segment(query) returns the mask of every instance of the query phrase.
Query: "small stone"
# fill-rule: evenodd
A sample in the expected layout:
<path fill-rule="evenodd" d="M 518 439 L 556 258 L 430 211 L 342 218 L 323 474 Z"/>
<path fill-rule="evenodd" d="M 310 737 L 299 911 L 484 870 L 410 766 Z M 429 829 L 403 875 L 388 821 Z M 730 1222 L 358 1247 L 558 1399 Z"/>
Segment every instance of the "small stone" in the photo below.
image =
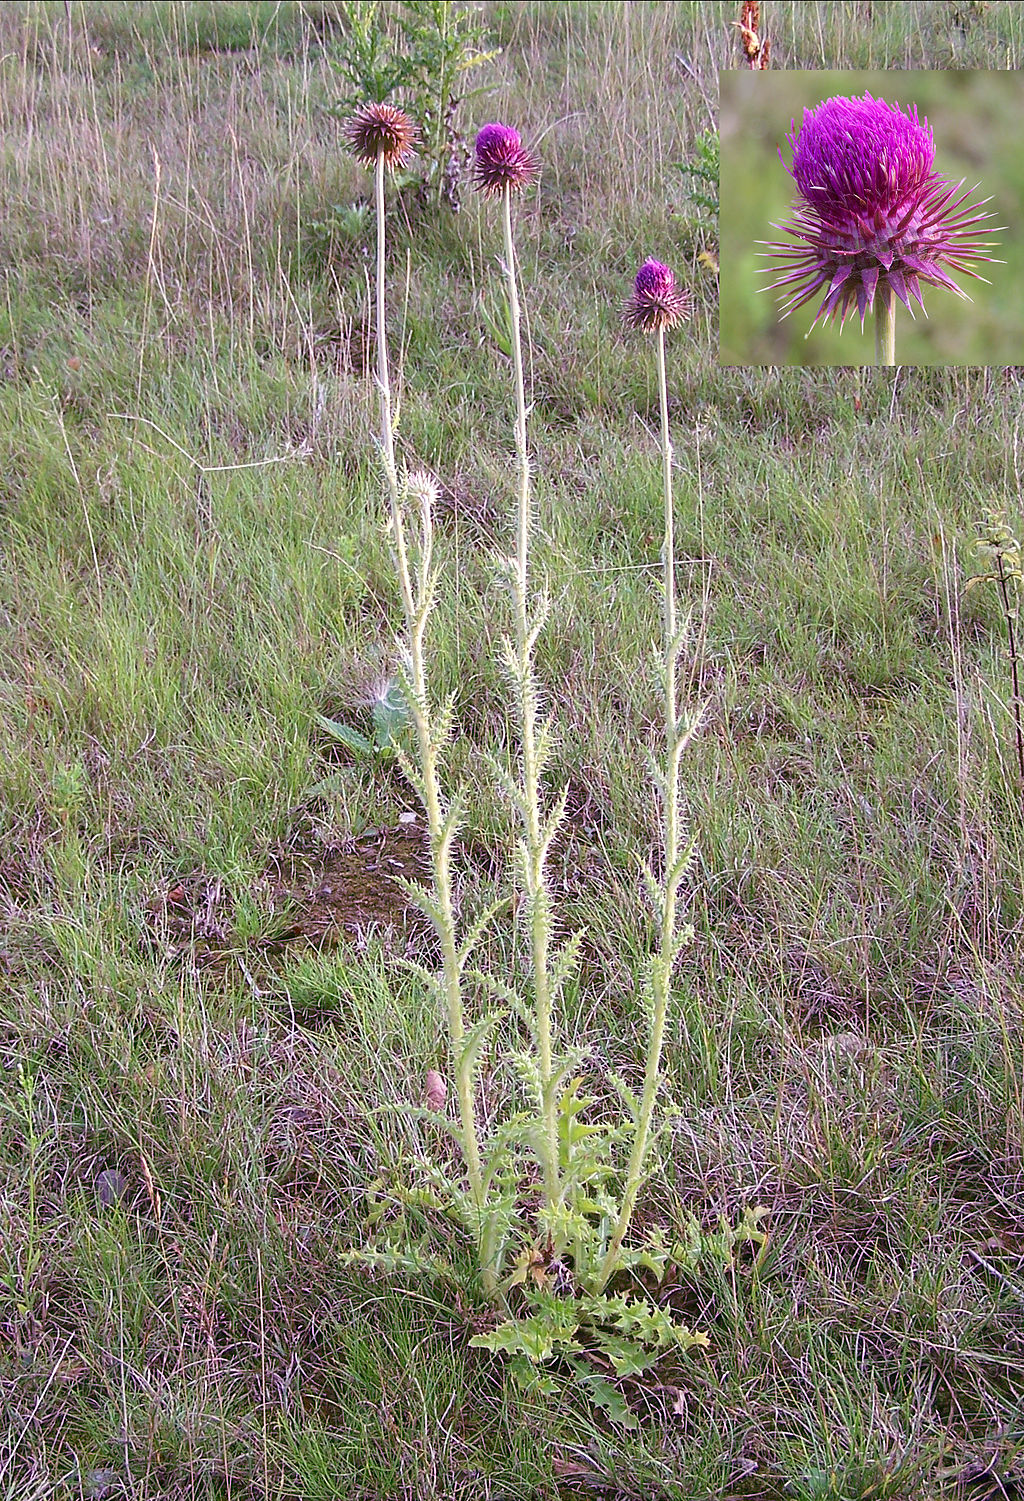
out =
<path fill-rule="evenodd" d="M 447 1096 L 447 1083 L 438 1071 L 432 1069 L 427 1071 L 425 1078 L 425 1087 L 424 1096 L 428 1108 L 435 1111 L 443 1110 Z"/>
<path fill-rule="evenodd" d="M 418 819 L 417 814 L 413 811 L 407 810 L 398 815 L 398 823 L 405 825 L 412 825 L 417 823 Z"/>
<path fill-rule="evenodd" d="M 112 1469 L 101 1468 L 88 1471 L 82 1478 L 83 1484 L 83 1495 L 90 1501 L 105 1501 L 109 1498 L 123 1493 L 121 1478 L 117 1471 Z"/>
<path fill-rule="evenodd" d="M 98 1174 L 96 1181 L 96 1190 L 101 1203 L 107 1207 L 113 1206 L 124 1199 L 128 1187 L 127 1180 L 122 1173 L 114 1169 L 106 1169 Z"/>

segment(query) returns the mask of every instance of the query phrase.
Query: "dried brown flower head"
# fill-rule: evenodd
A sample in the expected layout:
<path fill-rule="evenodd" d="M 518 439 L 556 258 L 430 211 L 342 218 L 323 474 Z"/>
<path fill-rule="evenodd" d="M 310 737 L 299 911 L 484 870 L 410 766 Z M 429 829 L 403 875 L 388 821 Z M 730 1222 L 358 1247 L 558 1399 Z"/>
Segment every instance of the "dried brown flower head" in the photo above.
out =
<path fill-rule="evenodd" d="M 346 140 L 354 155 L 366 166 L 374 167 L 379 157 L 383 157 L 385 169 L 391 172 L 405 167 L 411 159 L 418 134 L 416 126 L 403 111 L 394 106 L 382 103 L 372 103 L 359 107 L 345 128 Z"/>
<path fill-rule="evenodd" d="M 740 31 L 740 37 L 748 67 L 755 70 L 769 67 L 770 47 L 770 39 L 760 33 L 761 18 L 759 0 L 743 0 L 740 20 L 731 24 Z"/>

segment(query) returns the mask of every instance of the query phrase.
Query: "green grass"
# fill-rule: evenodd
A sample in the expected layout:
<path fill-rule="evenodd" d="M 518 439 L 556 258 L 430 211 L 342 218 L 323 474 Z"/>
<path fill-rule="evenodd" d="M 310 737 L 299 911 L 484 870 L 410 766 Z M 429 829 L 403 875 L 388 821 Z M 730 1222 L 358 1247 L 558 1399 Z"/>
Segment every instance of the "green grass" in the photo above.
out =
<path fill-rule="evenodd" d="M 400 964 L 405 941 L 388 931 L 268 963 L 252 942 L 290 920 L 275 893 L 274 859 L 392 824 L 415 800 L 391 770 L 365 767 L 312 803 L 304 792 L 332 769 L 315 714 L 358 720 L 369 686 L 392 668 L 399 607 L 380 516 L 363 247 L 315 227 L 369 193 L 331 118 L 330 7 L 71 5 L 1 7 L 0 588 L 0 1214 L 0 1497 L 325 1497 L 935 1497 L 969 1465 L 1009 1480 L 1020 1471 L 1024 998 L 1020 981 L 1024 812 L 1014 775 L 1003 623 L 994 589 L 965 590 L 984 507 L 1018 500 L 1019 369 L 720 370 L 714 276 L 697 259 L 708 238 L 675 165 L 714 122 L 715 68 L 737 63 L 733 5 L 490 4 L 500 58 L 464 123 L 507 117 L 541 146 L 544 179 L 519 213 L 542 565 L 554 604 L 537 665 L 558 719 L 553 781 L 570 777 L 572 819 L 554 862 L 562 921 L 588 927 L 579 983 L 566 996 L 565 1032 L 588 1047 L 587 1089 L 642 1068 L 638 985 L 650 934 L 637 868 L 657 838 L 639 747 L 656 741 L 660 477 L 653 351 L 620 335 L 618 309 L 639 261 L 656 254 L 694 284 L 698 315 L 669 345 L 681 590 L 693 611 L 692 698 L 708 707 L 683 773 L 700 859 L 688 898 L 697 936 L 681 962 L 667 1054 L 665 1166 L 640 1203 L 644 1224 L 700 1222 L 699 1251 L 663 1293 L 712 1347 L 632 1391 L 637 1430 L 601 1423 L 561 1372 L 549 1397 L 521 1392 L 501 1364 L 468 1343 L 487 1323 L 458 1233 L 395 1191 L 444 1140 L 404 1109 L 445 1059 L 441 1017 Z M 456 693 L 455 765 L 471 791 L 462 872 L 469 900 L 495 880 L 509 821 L 484 759 L 508 740 L 510 715 L 496 648 L 510 616 L 495 568 L 513 533 L 507 371 L 479 302 L 498 303 L 496 218 L 469 192 L 457 219 L 393 215 L 395 347 L 405 344 L 399 445 L 441 479 L 443 579 L 432 653 L 439 689 Z M 917 5 L 765 5 L 779 67 L 1019 67 L 1020 8 Z M 452 1264 L 448 1280 L 351 1268 L 342 1256 L 388 1225 Z M 153 942 L 154 912 L 177 882 L 206 896 L 195 926 L 231 953 L 204 966 L 199 944 Z M 765 1258 L 724 1267 L 714 1234 L 751 1204 L 768 1210 Z M 518 1086 L 496 1062 L 481 1084 L 486 1109 L 501 1112 Z M 488 939 L 495 965 L 516 963 L 510 933 Z"/>

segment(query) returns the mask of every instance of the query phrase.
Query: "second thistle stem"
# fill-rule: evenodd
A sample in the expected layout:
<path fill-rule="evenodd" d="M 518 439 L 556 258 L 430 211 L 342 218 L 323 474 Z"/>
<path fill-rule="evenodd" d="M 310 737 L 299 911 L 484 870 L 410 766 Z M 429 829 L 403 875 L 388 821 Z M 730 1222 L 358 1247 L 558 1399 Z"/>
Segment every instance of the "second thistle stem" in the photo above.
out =
<path fill-rule="evenodd" d="M 524 873 L 526 905 L 529 924 L 544 1145 L 542 1165 L 545 1198 L 550 1209 L 560 1198 L 559 1149 L 554 1081 L 549 954 L 549 917 L 544 876 L 545 849 L 541 825 L 539 771 L 537 748 L 537 698 L 533 670 L 533 639 L 530 628 L 528 559 L 532 512 L 532 501 L 521 334 L 521 320 L 512 231 L 511 190 L 507 185 L 502 195 L 505 261 L 511 326 L 516 408 L 515 435 L 519 488 L 514 590 L 518 682 L 523 774 L 521 805 L 525 850 Z"/>
<path fill-rule="evenodd" d="M 407 628 L 411 631 L 415 614 L 411 575 L 409 570 L 395 452 L 390 378 L 386 330 L 386 243 L 384 181 L 384 154 L 379 152 L 375 167 L 376 257 L 376 321 L 378 385 L 381 411 L 381 442 L 391 510 L 392 527 Z"/>
<path fill-rule="evenodd" d="M 879 289 L 876 301 L 875 328 L 876 365 L 895 366 L 895 294 L 890 286 L 884 285 Z"/>
<path fill-rule="evenodd" d="M 375 199 L 377 230 L 376 297 L 378 380 L 380 397 L 382 451 L 390 502 L 392 530 L 404 610 L 412 690 L 410 709 L 416 731 L 420 773 L 429 834 L 435 903 L 440 920 L 436 925 L 442 953 L 442 978 L 450 1041 L 454 1058 L 462 1143 L 470 1189 L 477 1216 L 485 1290 L 492 1291 L 495 1279 L 486 1236 L 484 1187 L 471 1070 L 463 1064 L 465 1023 L 450 864 L 451 833 L 446 824 L 438 771 L 438 746 L 430 719 L 423 635 L 430 609 L 430 553 L 428 524 L 424 521 L 424 555 L 419 560 L 419 587 L 415 589 L 406 542 L 401 490 L 396 463 L 386 331 L 384 181 L 384 158 L 379 154 L 375 170 Z"/>
<path fill-rule="evenodd" d="M 522 626 L 521 637 L 526 635 L 525 627 L 528 581 L 528 552 L 532 509 L 521 332 L 521 319 L 512 230 L 511 191 L 507 186 L 502 196 L 505 264 L 508 288 L 512 338 L 512 351 L 516 405 L 515 437 L 519 485 L 516 562 L 517 582 L 523 608 L 517 613 L 517 626 Z"/>
<path fill-rule="evenodd" d="M 679 854 L 679 767 L 690 732 L 683 732 L 678 721 L 678 670 L 679 642 L 677 638 L 674 547 L 674 508 L 672 478 L 672 448 L 669 428 L 664 328 L 658 327 L 657 338 L 664 504 L 663 585 L 663 677 L 666 760 L 663 796 L 663 850 L 664 868 L 658 949 L 651 961 L 652 1012 L 645 1062 L 644 1083 L 620 1209 L 597 1279 L 595 1291 L 601 1293 L 615 1270 L 624 1239 L 630 1225 L 641 1183 L 660 1081 L 660 1069 L 677 935 L 677 900 L 681 874 Z"/>

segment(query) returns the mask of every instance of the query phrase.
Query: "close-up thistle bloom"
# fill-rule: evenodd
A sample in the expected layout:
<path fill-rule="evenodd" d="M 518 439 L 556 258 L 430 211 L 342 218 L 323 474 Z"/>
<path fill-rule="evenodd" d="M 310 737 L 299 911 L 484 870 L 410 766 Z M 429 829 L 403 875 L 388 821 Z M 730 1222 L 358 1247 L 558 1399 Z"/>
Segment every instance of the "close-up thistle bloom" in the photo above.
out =
<path fill-rule="evenodd" d="M 488 196 L 497 196 L 505 191 L 518 192 L 530 184 L 538 175 L 539 162 L 523 145 L 520 134 L 513 128 L 500 123 L 484 124 L 478 133 L 475 144 L 473 177 L 476 186 Z"/>
<path fill-rule="evenodd" d="M 789 224 L 773 225 L 795 240 L 769 243 L 767 248 L 778 257 L 770 274 L 781 273 L 768 289 L 784 288 L 783 316 L 823 292 L 814 322 L 839 317 L 841 327 L 854 308 L 863 326 L 866 312 L 876 312 L 877 363 L 894 364 L 894 298 L 899 298 L 913 315 L 912 297 L 924 308 L 921 283 L 945 288 L 966 299 L 950 271 L 984 280 L 971 264 L 989 259 L 992 245 L 981 226 L 993 217 L 971 198 L 972 191 L 934 171 L 935 143 L 927 119 L 919 120 L 915 105 L 907 112 L 866 92 L 863 98 L 836 96 L 805 112 L 800 130 L 793 124 L 787 138 L 794 152 L 789 170 L 801 198 Z"/>
<path fill-rule="evenodd" d="M 647 259 L 636 274 L 633 293 L 623 306 L 623 321 L 632 329 L 645 332 L 672 328 L 682 321 L 688 320 L 692 312 L 692 297 L 687 290 L 677 287 L 674 274 L 670 268 L 655 259 Z"/>
<path fill-rule="evenodd" d="M 380 157 L 387 171 L 400 170 L 411 161 L 418 133 L 413 121 L 398 107 L 375 102 L 359 107 L 345 127 L 345 137 L 354 155 L 367 167 L 374 167 Z"/>

